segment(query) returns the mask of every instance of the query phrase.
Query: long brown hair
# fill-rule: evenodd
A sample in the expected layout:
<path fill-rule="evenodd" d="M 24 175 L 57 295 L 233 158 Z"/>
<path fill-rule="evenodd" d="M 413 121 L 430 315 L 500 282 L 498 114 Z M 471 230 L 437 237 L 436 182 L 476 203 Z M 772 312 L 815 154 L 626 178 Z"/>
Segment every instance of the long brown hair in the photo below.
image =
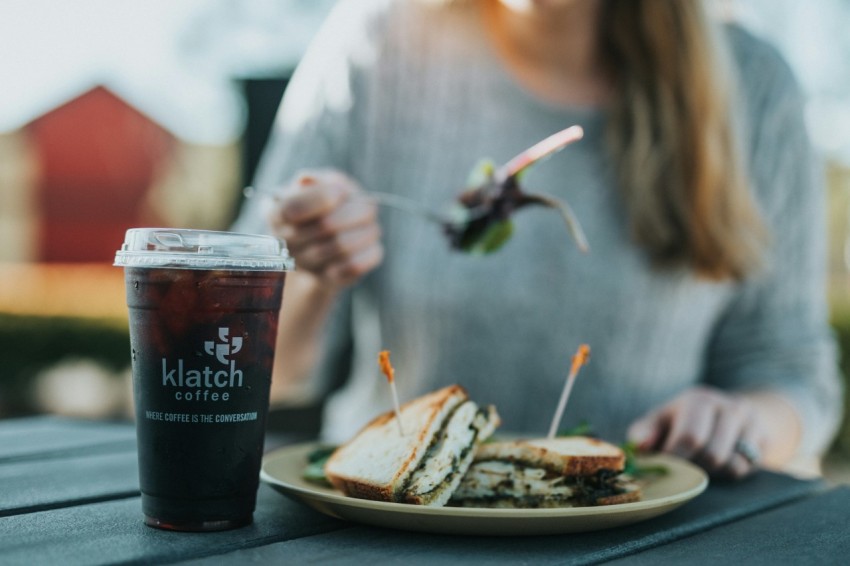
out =
<path fill-rule="evenodd" d="M 698 274 L 713 279 L 742 279 L 758 267 L 767 236 L 752 196 L 732 119 L 731 98 L 734 86 L 729 59 L 701 0 L 604 0 L 600 18 L 600 54 L 613 80 L 617 95 L 611 106 L 607 134 L 627 201 L 633 235 L 658 265 L 690 265 Z"/>

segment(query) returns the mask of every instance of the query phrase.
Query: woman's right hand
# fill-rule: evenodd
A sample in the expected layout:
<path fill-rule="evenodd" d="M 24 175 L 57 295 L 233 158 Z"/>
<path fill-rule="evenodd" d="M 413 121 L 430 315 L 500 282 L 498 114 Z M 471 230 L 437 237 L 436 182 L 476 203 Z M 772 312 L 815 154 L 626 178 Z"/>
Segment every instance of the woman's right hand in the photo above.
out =
<path fill-rule="evenodd" d="M 310 273 L 325 287 L 336 289 L 351 285 L 381 264 L 384 254 L 377 217 L 377 206 L 366 198 L 357 198 L 358 195 L 367 196 L 354 180 L 340 172 L 332 170 L 301 171 L 280 193 L 269 219 L 274 232 L 286 241 L 298 271 Z"/>

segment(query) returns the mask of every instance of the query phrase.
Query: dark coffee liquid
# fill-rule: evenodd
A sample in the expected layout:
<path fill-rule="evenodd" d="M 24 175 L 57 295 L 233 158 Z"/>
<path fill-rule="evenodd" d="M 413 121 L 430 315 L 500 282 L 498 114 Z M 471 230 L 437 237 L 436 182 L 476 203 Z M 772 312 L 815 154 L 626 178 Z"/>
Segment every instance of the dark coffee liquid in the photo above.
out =
<path fill-rule="evenodd" d="M 256 500 L 280 304 L 285 272 L 231 271 L 127 267 L 126 286 L 129 310 L 134 394 L 136 412 L 142 506 L 149 525 L 182 530 L 212 530 L 230 528 L 250 523 Z"/>

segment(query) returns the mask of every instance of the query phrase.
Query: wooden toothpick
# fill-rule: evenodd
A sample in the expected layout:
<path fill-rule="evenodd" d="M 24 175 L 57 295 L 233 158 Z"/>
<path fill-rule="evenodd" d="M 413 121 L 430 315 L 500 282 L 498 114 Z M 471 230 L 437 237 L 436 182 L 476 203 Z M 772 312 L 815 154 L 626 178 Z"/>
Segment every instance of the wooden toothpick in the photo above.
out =
<path fill-rule="evenodd" d="M 555 414 L 551 423 L 547 437 L 549 439 L 554 438 L 561 420 L 569 397 L 575 380 L 582 366 L 588 362 L 590 357 L 590 349 L 588 345 L 582 343 L 579 347 L 576 353 L 572 358 L 572 362 L 570 372 L 566 380 Z"/>

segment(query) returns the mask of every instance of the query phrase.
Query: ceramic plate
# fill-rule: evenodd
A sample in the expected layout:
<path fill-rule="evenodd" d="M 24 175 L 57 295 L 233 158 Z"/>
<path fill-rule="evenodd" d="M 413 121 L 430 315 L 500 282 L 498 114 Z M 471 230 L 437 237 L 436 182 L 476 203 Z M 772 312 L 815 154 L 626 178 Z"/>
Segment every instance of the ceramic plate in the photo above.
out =
<path fill-rule="evenodd" d="M 592 531 L 622 526 L 645 520 L 669 512 L 703 492 L 708 484 L 708 478 L 700 468 L 684 460 L 667 455 L 658 455 L 638 459 L 639 465 L 667 467 L 669 473 L 642 480 L 642 499 L 637 502 L 606 506 L 545 509 L 500 509 L 445 507 L 429 507 L 405 504 L 364 500 L 348 497 L 333 489 L 320 486 L 302 479 L 308 455 L 319 446 L 315 442 L 282 448 L 265 455 L 260 478 L 280 492 L 330 516 L 354 522 L 383 527 L 433 533 L 477 535 L 536 535 Z"/>

